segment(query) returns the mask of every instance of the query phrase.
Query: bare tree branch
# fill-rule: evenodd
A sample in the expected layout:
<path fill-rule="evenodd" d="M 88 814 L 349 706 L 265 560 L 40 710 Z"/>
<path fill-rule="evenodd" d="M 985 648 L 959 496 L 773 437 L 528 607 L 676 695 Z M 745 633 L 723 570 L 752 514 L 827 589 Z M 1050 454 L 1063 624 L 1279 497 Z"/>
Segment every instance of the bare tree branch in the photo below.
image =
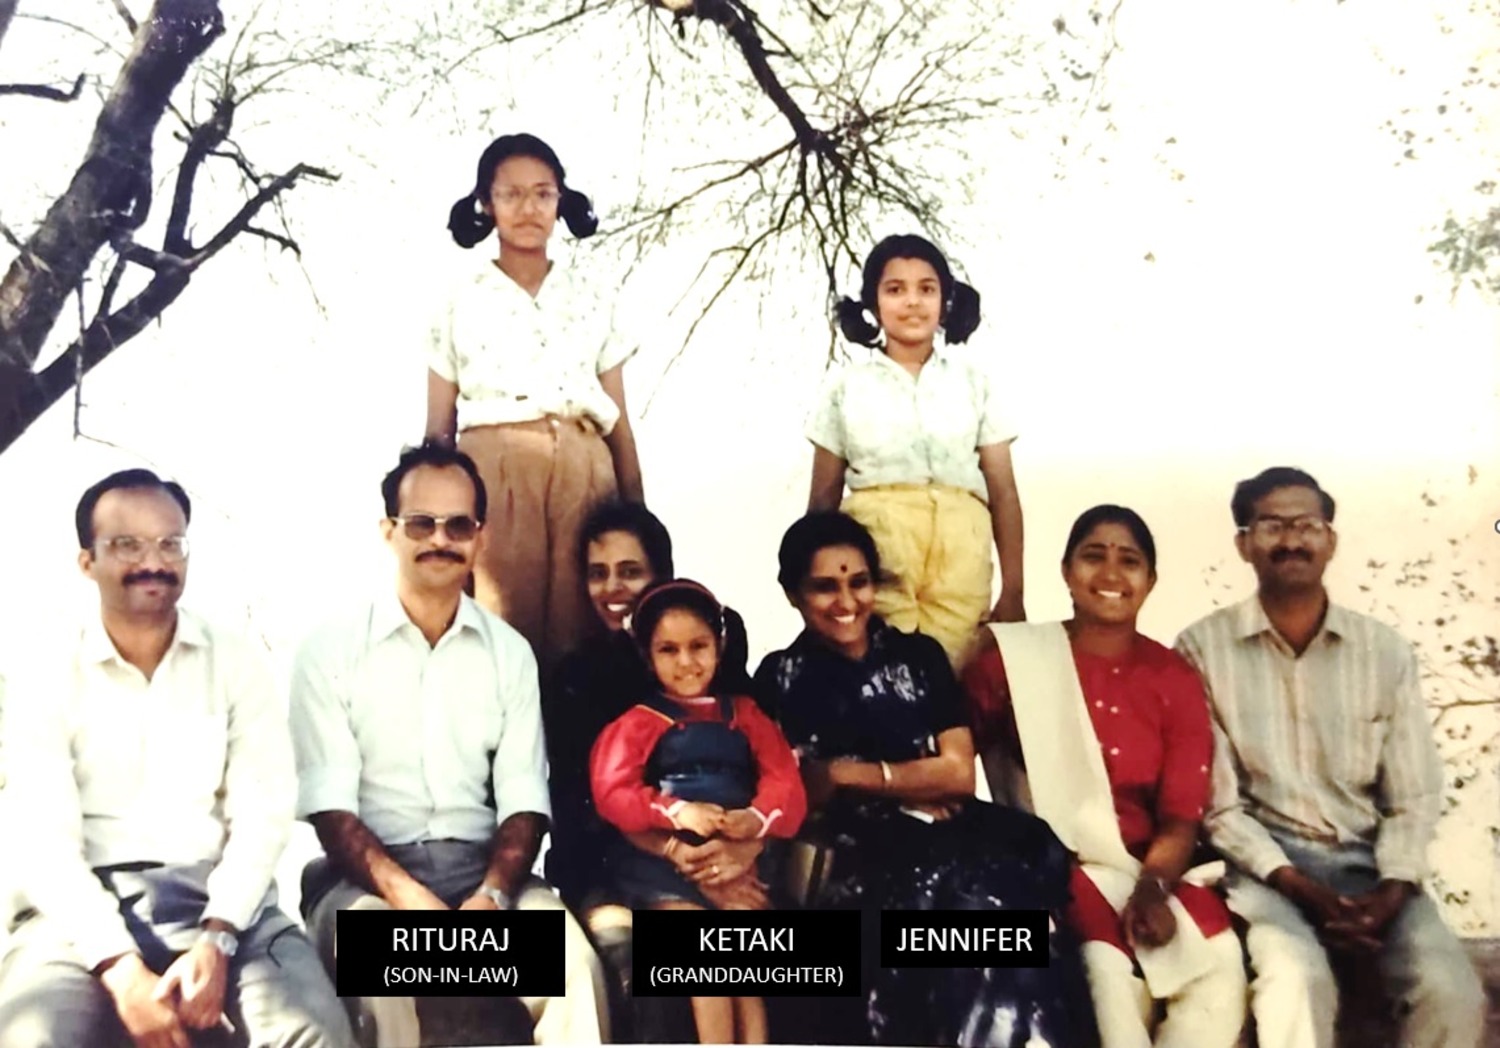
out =
<path fill-rule="evenodd" d="M 0 221 L 0 238 L 2 238 L 14 249 L 18 251 L 25 251 L 25 245 L 17 235 L 2 221 Z"/>
<path fill-rule="evenodd" d="M 271 180 L 240 208 L 238 212 L 202 247 L 194 251 L 187 261 L 191 267 L 196 268 L 218 253 L 242 232 L 246 232 L 252 221 L 264 206 L 302 179 L 309 178 L 330 183 L 339 181 L 339 176 L 325 169 L 300 163 L 285 173 Z"/>
<path fill-rule="evenodd" d="M 283 249 L 291 252 L 300 259 L 302 252 L 299 244 L 292 238 L 283 234 L 279 234 L 259 227 L 247 224 L 244 229 L 245 233 L 276 243 Z"/>
<path fill-rule="evenodd" d="M 206 157 L 225 142 L 231 130 L 235 111 L 235 103 L 230 95 L 221 93 L 213 102 L 209 119 L 193 128 L 187 138 L 187 146 L 176 178 L 173 198 L 164 236 L 164 244 L 167 251 L 184 257 L 191 253 L 187 232 L 196 177 Z"/>
<path fill-rule="evenodd" d="M 139 31 L 139 25 L 137 21 L 133 16 L 124 2 L 124 0 L 112 0 L 112 4 L 116 12 L 121 18 L 133 37 Z"/>
<path fill-rule="evenodd" d="M 139 32 L 119 77 L 103 107 L 83 159 L 67 189 L 56 200 L 0 282 L 0 379 L 0 390 L 10 391 L 15 373 L 29 374 L 45 338 L 57 321 L 67 295 L 78 286 L 94 256 L 104 244 L 128 235 L 143 220 L 149 199 L 152 138 L 177 82 L 224 28 L 216 0 L 157 0 L 150 22 Z M 0 396 L 0 451 L 27 422 Z"/>
<path fill-rule="evenodd" d="M 70 102 L 76 100 L 80 95 L 87 78 L 85 74 L 79 74 L 75 79 L 70 89 L 62 89 L 46 85 L 30 84 L 0 84 L 0 96 L 15 95 L 34 97 L 61 102 Z"/>

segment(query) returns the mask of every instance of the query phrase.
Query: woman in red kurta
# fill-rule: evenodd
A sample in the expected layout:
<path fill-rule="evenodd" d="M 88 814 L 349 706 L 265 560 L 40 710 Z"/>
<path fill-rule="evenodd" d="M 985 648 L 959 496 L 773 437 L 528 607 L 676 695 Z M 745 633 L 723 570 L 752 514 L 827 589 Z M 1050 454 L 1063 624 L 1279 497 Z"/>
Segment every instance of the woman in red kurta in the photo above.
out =
<path fill-rule="evenodd" d="M 1086 942 L 1112 946 L 1113 950 L 1085 949 L 1104 1048 L 1156 1044 L 1210 1048 L 1236 1044 L 1244 1018 L 1245 981 L 1227 907 L 1215 890 L 1179 879 L 1189 869 L 1209 796 L 1213 738 L 1202 680 L 1182 657 L 1135 631 L 1136 615 L 1155 582 L 1155 544 L 1140 516 L 1120 506 L 1098 506 L 1081 516 L 1069 536 L 1062 569 L 1073 599 L 1074 617 L 1066 623 L 1075 668 L 1108 777 L 1123 845 L 1143 866 L 1130 899 L 1118 914 L 1079 865 L 1070 878 L 1074 899 L 1066 918 Z M 1133 972 L 1134 946 L 1162 946 L 1176 934 L 1176 919 L 1166 900 L 1174 895 L 1207 939 L 1213 940 L 1224 962 L 1168 1001 L 1168 1014 L 1152 1041 L 1149 1029 L 1150 998 Z M 1004 664 L 992 634 L 985 633 L 986 643 L 965 672 L 964 680 L 976 742 L 982 751 L 996 745 L 1016 756 L 1021 753 Z"/>

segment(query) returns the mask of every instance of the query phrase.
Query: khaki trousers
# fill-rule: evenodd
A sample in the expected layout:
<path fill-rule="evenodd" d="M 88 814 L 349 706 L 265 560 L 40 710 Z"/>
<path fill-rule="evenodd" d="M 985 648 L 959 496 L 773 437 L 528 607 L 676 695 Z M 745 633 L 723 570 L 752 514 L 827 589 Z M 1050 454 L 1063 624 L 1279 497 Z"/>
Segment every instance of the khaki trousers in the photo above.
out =
<path fill-rule="evenodd" d="M 993 568 L 991 515 L 985 503 L 966 489 L 934 485 L 885 485 L 854 491 L 842 502 L 841 510 L 859 521 L 873 536 L 887 579 L 878 587 L 874 609 L 889 625 L 906 632 L 919 631 L 939 641 L 955 665 L 961 664 L 981 623 L 990 612 Z"/>
<path fill-rule="evenodd" d="M 474 459 L 485 482 L 488 500 L 487 544 L 475 571 L 475 599 L 517 629 L 531 644 L 544 679 L 562 655 L 575 647 L 594 627 L 596 617 L 587 597 L 577 546 L 583 522 L 594 506 L 617 495 L 612 457 L 596 426 L 588 419 L 551 417 L 531 422 L 469 428 L 460 434 L 457 445 Z"/>

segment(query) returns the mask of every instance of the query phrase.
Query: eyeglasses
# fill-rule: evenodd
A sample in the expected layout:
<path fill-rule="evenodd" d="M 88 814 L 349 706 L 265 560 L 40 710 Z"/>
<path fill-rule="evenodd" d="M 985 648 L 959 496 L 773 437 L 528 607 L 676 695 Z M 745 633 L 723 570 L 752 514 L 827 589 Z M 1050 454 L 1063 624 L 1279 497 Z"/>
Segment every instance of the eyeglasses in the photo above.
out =
<path fill-rule="evenodd" d="M 468 515 L 438 516 L 427 514 L 411 514 L 390 518 L 403 524 L 404 535 L 414 541 L 425 541 L 434 535 L 438 527 L 442 527 L 448 539 L 455 542 L 467 542 L 474 538 L 480 525 L 474 518 Z"/>
<path fill-rule="evenodd" d="M 515 208 L 528 201 L 534 202 L 546 209 L 554 207 L 559 203 L 561 193 L 554 187 L 542 187 L 531 190 L 522 189 L 517 187 L 507 187 L 493 193 L 493 198 L 506 208 Z"/>
<path fill-rule="evenodd" d="M 1258 518 L 1249 525 L 1239 529 L 1242 534 L 1247 533 L 1261 540 L 1274 541 L 1289 533 L 1303 540 L 1323 538 L 1327 535 L 1331 527 L 1327 521 L 1319 517 L 1307 516 L 1288 518 L 1268 516 Z"/>
<path fill-rule="evenodd" d="M 151 538 L 124 535 L 97 540 L 97 544 L 105 553 L 126 564 L 140 564 L 146 557 L 149 549 L 154 546 L 163 560 L 179 562 L 187 558 L 189 550 L 188 538 L 184 535 L 175 535 Z"/>

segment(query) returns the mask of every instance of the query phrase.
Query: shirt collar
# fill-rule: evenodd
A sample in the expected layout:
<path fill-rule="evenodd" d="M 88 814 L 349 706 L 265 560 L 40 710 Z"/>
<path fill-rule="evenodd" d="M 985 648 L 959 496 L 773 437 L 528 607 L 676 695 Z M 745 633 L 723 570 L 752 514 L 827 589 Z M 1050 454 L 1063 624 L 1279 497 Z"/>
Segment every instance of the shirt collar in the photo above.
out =
<path fill-rule="evenodd" d="M 382 592 L 374 601 L 371 618 L 371 639 L 378 642 L 386 639 L 406 626 L 415 627 L 392 587 Z M 483 623 L 481 610 L 475 600 L 461 593 L 459 605 L 452 628 L 465 628 L 478 632 L 482 631 Z"/>
<path fill-rule="evenodd" d="M 922 367 L 923 372 L 935 365 L 941 368 L 946 367 L 950 359 L 949 354 L 940 339 L 934 339 L 932 353 Z M 900 364 L 891 359 L 883 349 L 877 347 L 873 350 L 874 356 L 873 361 L 876 365 L 891 368 L 903 375 L 915 379 L 921 374 L 913 375 Z"/>
<path fill-rule="evenodd" d="M 1253 594 L 1235 608 L 1235 636 L 1242 640 L 1258 636 L 1266 632 L 1277 633 L 1271 622 L 1257 594 Z M 1350 612 L 1329 600 L 1318 636 L 1326 634 L 1333 638 L 1341 639 L 1350 635 L 1352 624 Z"/>
<path fill-rule="evenodd" d="M 84 624 L 80 640 L 80 652 L 83 661 L 90 664 L 101 664 L 113 661 L 123 661 L 99 615 L 93 615 Z M 199 617 L 180 606 L 177 610 L 177 622 L 172 642 L 168 646 L 168 653 L 179 646 L 204 647 L 210 643 L 206 624 Z"/>
<path fill-rule="evenodd" d="M 537 305 L 557 299 L 567 299 L 572 289 L 571 270 L 558 259 L 551 259 L 551 267 L 534 298 L 509 276 L 500 269 L 493 258 L 487 260 L 479 278 L 482 283 L 493 284 L 503 288 L 509 294 L 513 295 L 516 302 Z"/>

